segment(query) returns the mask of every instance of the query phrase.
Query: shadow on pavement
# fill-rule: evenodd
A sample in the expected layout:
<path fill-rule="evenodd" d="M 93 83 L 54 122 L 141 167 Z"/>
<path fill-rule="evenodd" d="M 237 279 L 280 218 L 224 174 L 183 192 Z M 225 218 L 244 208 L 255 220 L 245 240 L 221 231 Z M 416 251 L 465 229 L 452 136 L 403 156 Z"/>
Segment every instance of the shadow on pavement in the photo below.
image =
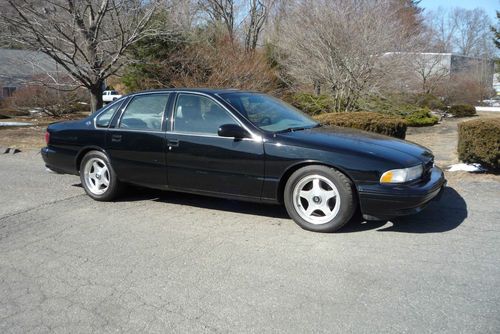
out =
<path fill-rule="evenodd" d="M 147 200 L 151 200 L 159 202 L 174 204 L 189 206 L 206 209 L 217 210 L 238 213 L 265 216 L 275 218 L 288 219 L 289 217 L 283 206 L 258 203 L 246 202 L 235 200 L 231 200 L 220 198 L 215 198 L 199 195 L 177 192 L 173 192 L 150 189 L 132 186 L 127 189 L 125 194 L 115 201 L 119 202 L 140 201 Z"/>
<path fill-rule="evenodd" d="M 395 218 L 388 221 L 364 221 L 359 215 L 355 217 L 338 232 L 342 233 L 359 232 L 369 230 L 375 230 L 385 232 L 425 233 L 437 233 L 449 231 L 455 229 L 464 221 L 468 214 L 466 202 L 458 192 L 450 187 L 446 187 L 439 201 L 433 201 L 421 212 L 414 215 Z M 389 226 L 384 227 L 389 223 Z"/>
<path fill-rule="evenodd" d="M 438 233 L 453 230 L 464 221 L 468 214 L 466 202 L 457 191 L 450 187 L 446 187 L 439 201 L 433 201 L 421 212 L 414 215 L 395 218 L 389 221 L 365 221 L 358 213 L 344 226 L 336 233 L 348 233 L 375 230 L 383 232 L 428 233 Z M 190 194 L 164 191 L 130 186 L 124 195 L 115 201 L 120 202 L 127 202 L 153 200 L 159 202 L 190 206 L 207 209 L 220 210 L 230 212 L 263 216 L 274 218 L 290 219 L 284 207 L 279 205 L 271 205 L 216 198 Z M 82 186 L 75 183 L 73 186 Z"/>

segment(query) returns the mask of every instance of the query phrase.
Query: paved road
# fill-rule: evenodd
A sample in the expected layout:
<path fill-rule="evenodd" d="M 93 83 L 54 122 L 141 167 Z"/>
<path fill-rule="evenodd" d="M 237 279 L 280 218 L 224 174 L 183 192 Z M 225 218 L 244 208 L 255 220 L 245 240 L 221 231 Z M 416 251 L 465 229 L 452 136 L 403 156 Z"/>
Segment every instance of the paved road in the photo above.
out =
<path fill-rule="evenodd" d="M 441 201 L 432 205 L 419 215 L 391 222 L 369 223 L 353 220 L 338 234 L 319 234 L 303 231 L 287 218 L 283 208 L 153 191 L 134 190 L 117 203 L 98 203 L 84 196 L 77 177 L 45 174 L 39 155 L 23 152 L 14 156 L 0 155 L 0 333 L 91 333 L 126 332 L 133 333 L 242 332 L 435 333 L 500 333 L 500 183 L 480 177 L 454 178 Z"/>

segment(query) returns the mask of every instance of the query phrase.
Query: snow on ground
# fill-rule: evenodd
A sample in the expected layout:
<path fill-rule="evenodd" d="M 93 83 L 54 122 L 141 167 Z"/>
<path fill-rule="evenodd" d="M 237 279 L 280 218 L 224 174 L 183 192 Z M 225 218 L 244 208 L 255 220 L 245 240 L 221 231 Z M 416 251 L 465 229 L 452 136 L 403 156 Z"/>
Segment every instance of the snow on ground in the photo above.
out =
<path fill-rule="evenodd" d="M 476 111 L 495 112 L 500 112 L 500 107 L 489 107 L 477 106 L 475 107 Z"/>
<path fill-rule="evenodd" d="M 0 126 L 26 126 L 33 125 L 32 123 L 24 122 L 0 122 Z"/>
<path fill-rule="evenodd" d="M 452 172 L 457 171 L 477 172 L 482 172 L 487 171 L 478 163 L 467 164 L 465 163 L 458 163 L 449 166 L 448 171 Z"/>

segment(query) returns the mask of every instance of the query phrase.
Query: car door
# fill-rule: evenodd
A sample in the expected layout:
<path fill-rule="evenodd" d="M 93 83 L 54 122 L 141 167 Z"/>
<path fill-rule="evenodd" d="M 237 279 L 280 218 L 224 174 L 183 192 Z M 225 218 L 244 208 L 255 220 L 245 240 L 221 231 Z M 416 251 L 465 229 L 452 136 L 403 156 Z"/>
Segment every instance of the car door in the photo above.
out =
<path fill-rule="evenodd" d="M 171 129 L 167 133 L 167 140 L 168 182 L 169 188 L 213 194 L 230 195 L 235 197 L 260 198 L 264 172 L 264 156 L 263 143 L 260 137 L 240 139 L 217 136 L 218 128 L 224 124 L 241 124 L 228 110 L 211 97 L 193 93 L 178 93 L 176 100 L 171 121 Z"/>
<path fill-rule="evenodd" d="M 115 127 L 108 130 L 106 142 L 107 150 L 111 163 L 119 178 L 123 181 L 158 188 L 166 187 L 165 133 L 164 128 L 164 117 L 169 97 L 169 93 L 149 93 L 137 95 L 131 98 L 123 110 Z"/>

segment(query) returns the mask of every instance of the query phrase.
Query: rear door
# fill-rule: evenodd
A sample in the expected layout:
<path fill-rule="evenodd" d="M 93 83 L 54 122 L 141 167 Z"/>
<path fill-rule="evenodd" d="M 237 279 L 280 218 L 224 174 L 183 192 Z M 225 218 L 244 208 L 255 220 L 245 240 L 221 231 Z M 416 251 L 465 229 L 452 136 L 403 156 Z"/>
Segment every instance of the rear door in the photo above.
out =
<path fill-rule="evenodd" d="M 107 151 L 110 157 L 112 165 L 119 178 L 123 181 L 158 188 L 164 188 L 167 182 L 165 152 L 165 114 L 170 93 L 149 93 L 137 95 L 131 98 L 123 110 L 116 126 L 107 130 Z"/>

